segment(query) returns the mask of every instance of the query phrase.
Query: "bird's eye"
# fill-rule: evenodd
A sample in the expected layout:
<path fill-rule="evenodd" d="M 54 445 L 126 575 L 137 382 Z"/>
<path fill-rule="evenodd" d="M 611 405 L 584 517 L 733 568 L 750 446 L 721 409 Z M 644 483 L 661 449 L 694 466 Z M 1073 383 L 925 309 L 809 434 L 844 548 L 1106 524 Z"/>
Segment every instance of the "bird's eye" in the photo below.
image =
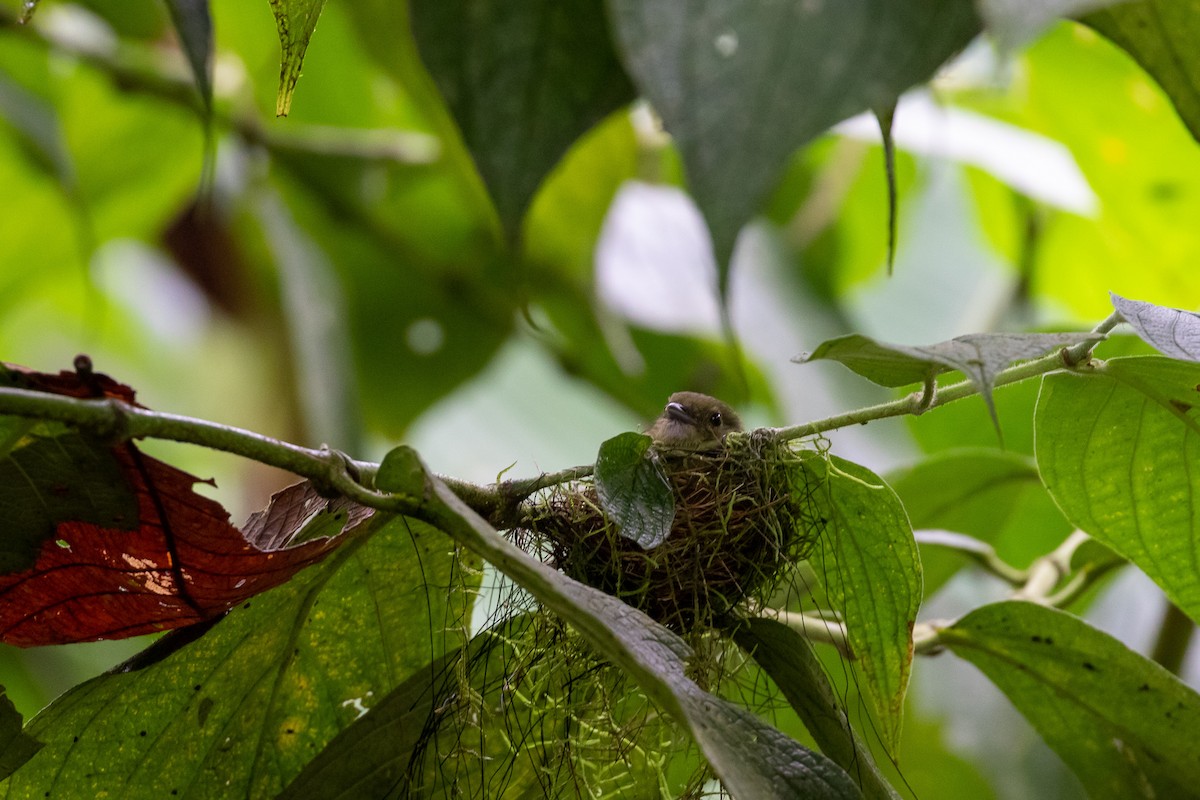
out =
<path fill-rule="evenodd" d="M 718 411 L 712 413 L 710 417 L 710 422 L 713 427 L 719 427 L 722 423 L 722 414 Z"/>

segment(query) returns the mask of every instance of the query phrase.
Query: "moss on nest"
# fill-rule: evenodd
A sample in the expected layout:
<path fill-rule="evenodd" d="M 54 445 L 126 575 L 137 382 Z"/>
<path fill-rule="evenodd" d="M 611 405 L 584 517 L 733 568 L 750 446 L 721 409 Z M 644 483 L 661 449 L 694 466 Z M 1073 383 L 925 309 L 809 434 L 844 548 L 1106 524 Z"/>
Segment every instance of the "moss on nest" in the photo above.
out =
<path fill-rule="evenodd" d="M 675 496 L 675 517 L 670 534 L 662 544 L 647 550 L 620 534 L 602 510 L 590 481 L 557 488 L 532 508 L 519 535 L 527 545 L 547 555 L 565 574 L 617 597 L 673 629 L 683 631 L 711 625 L 748 597 L 765 601 L 774 590 L 784 567 L 807 556 L 824 526 L 812 497 L 812 480 L 799 452 L 765 434 L 732 434 L 721 451 L 703 454 L 666 451 L 655 453 Z"/>

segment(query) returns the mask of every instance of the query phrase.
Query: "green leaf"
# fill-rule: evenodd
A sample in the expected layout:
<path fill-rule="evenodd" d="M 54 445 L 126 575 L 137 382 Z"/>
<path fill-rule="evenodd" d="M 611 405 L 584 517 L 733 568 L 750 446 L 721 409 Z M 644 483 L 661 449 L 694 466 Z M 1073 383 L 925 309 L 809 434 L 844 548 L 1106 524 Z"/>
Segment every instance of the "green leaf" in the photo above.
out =
<path fill-rule="evenodd" d="M 388 452 L 381 463 L 375 478 L 377 489 L 419 500 L 423 495 L 425 490 L 425 471 L 418 454 L 410 447 L 402 445 Z"/>
<path fill-rule="evenodd" d="M 301 67 L 308 44 L 327 0 L 270 0 L 275 17 L 282 52 L 279 86 L 276 111 L 277 116 L 286 116 L 290 110 L 293 92 L 301 73 Z"/>
<path fill-rule="evenodd" d="M 938 638 L 956 654 L 978 667 L 998 686 L 1078 776 L 1092 797 L 1191 797 L 1200 783 L 1200 760 L 1196 756 L 1195 742 L 1200 741 L 1200 697 L 1166 670 L 1067 612 L 1030 603 L 1011 601 L 982 606 L 941 632 Z"/>
<path fill-rule="evenodd" d="M 212 26 L 208 0 L 167 0 L 167 5 L 174 26 L 194 76 L 206 112 L 211 114 L 212 98 L 211 62 L 213 46 Z"/>
<path fill-rule="evenodd" d="M 42 743 L 22 731 L 22 718 L 2 687 L 0 687 L 0 780 L 8 777 L 37 753 L 43 747 Z"/>
<path fill-rule="evenodd" d="M 1140 567 L 1193 619 L 1200 620 L 1200 506 L 1193 474 L 1200 455 L 1200 429 L 1195 408 L 1200 404 L 1200 365 L 1154 356 L 1110 359 L 1094 375 L 1053 374 L 1044 378 L 1035 417 L 1037 462 L 1045 484 L 1070 521 Z"/>
<path fill-rule="evenodd" d="M 855 667 L 862 679 L 862 689 L 878 721 L 880 737 L 890 755 L 895 756 L 899 742 L 904 701 L 913 657 L 912 631 L 922 598 L 922 570 L 918 551 L 905 510 L 896 494 L 880 477 L 860 466 L 832 456 L 828 462 L 816 456 L 804 460 L 804 467 L 812 473 L 814 485 L 824 484 L 814 494 L 814 500 L 821 504 L 820 516 L 829 523 L 815 550 L 815 560 L 831 604 L 842 614 Z"/>
<path fill-rule="evenodd" d="M 973 537 L 992 546 L 1000 558 L 1018 568 L 1029 566 L 1033 559 L 1053 549 L 1069 534 L 1072 528 L 1045 489 L 1035 465 L 1030 457 L 994 450 L 972 449 L 953 451 L 932 456 L 909 468 L 889 474 L 887 480 L 902 501 L 913 528 L 951 531 Z M 922 543 L 921 550 L 925 596 L 929 597 L 960 569 L 970 563 L 960 553 Z"/>
<path fill-rule="evenodd" d="M 702 0 L 685 4 L 670 0 L 608 0 L 623 58 L 643 95 L 651 101 L 681 150 L 690 190 L 708 221 L 720 270 L 722 292 L 728 287 L 728 263 L 740 228 L 763 204 L 792 152 L 831 126 L 863 109 L 888 107 L 905 89 L 930 77 L 939 65 L 969 42 L 980 28 L 971 4 L 954 0 L 898 0 L 884 4 L 863 0 L 815 3 L 765 3 L 754 0 Z"/>
<path fill-rule="evenodd" d="M 969 334 L 932 345 L 919 347 L 882 343 L 865 336 L 853 334 L 825 341 L 816 350 L 795 359 L 800 364 L 822 359 L 839 361 L 856 373 L 880 385 L 894 387 L 930 380 L 938 374 L 950 370 L 959 370 L 978 387 L 987 406 L 996 430 L 1000 430 L 992 395 L 996 377 L 1003 369 L 1014 362 L 1034 358 L 1056 348 L 1100 340 L 1100 336 L 1088 333 L 1028 333 L 1018 334 L 995 333 L 991 334 Z"/>
<path fill-rule="evenodd" d="M 1126 51 L 1140 66 L 1156 80 L 1169 97 L 1179 115 L 1194 137 L 1200 140 L 1200 60 L 1193 46 L 1200 36 L 1200 3 L 1196 0 L 1139 0 L 1087 15 L 1082 21 L 1095 29 Z"/>
<path fill-rule="evenodd" d="M 462 643 L 479 577 L 458 559 L 441 534 L 414 520 L 377 516 L 373 526 L 326 560 L 234 610 L 205 634 L 189 644 L 186 630 L 160 640 L 158 645 L 181 643 L 166 654 L 147 651 L 149 665 L 114 671 L 73 688 L 29 723 L 28 732 L 45 742 L 45 747 L 2 787 L 8 796 L 171 797 L 174 791 L 209 797 L 274 797 L 334 735 L 410 676 Z"/>
<path fill-rule="evenodd" d="M 1190 361 L 1200 361 L 1200 315 L 1186 311 L 1128 299 L 1110 292 L 1113 306 L 1134 330 L 1140 338 L 1164 354 L 1172 358 Z"/>
<path fill-rule="evenodd" d="M 665 541 L 671 530 L 675 515 L 674 496 L 671 486 L 655 458 L 650 436 L 629 432 L 602 442 L 595 464 L 595 485 L 601 506 L 618 527 L 621 535 L 636 542 L 644 549 L 653 548 Z"/>
<path fill-rule="evenodd" d="M 517 237 L 526 210 L 541 181 L 578 137 L 614 110 L 631 102 L 636 95 L 613 50 L 602 0 L 512 0 L 500 4 L 465 0 L 414 0 L 410 3 L 413 31 L 423 59 L 448 104 L 496 205 L 502 224 L 512 240 Z"/>
<path fill-rule="evenodd" d="M 877 800 L 900 798 L 897 793 L 881 774 L 870 751 L 851 728 L 847 715 L 821 664 L 808 641 L 796 631 L 781 623 L 765 619 L 750 619 L 741 623 L 733 632 L 733 638 L 739 646 L 748 652 L 777 685 L 823 752 L 855 778 L 866 799 Z"/>
<path fill-rule="evenodd" d="M 74 168 L 66 145 L 57 111 L 48 101 L 28 90 L 0 70 L 0 115 L 18 134 L 22 145 L 44 171 L 57 179 L 66 192 L 74 190 Z"/>
<path fill-rule="evenodd" d="M 428 521 L 493 564 L 579 632 L 590 646 L 634 679 L 647 697 L 692 735 L 719 779 L 733 796 L 752 798 L 852 798 L 861 796 L 851 779 L 829 759 L 808 750 L 745 709 L 704 692 L 688 675 L 686 661 L 692 651 L 679 636 L 617 599 L 572 580 L 530 556 L 490 527 L 434 476 L 429 476 L 434 495 L 422 510 Z"/>

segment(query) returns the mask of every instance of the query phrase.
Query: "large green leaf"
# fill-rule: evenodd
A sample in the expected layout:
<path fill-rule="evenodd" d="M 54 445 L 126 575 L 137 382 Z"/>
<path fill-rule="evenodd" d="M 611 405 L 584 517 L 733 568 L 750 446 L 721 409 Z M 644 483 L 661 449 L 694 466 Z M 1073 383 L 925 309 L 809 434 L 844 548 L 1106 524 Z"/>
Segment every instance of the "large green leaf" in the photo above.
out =
<path fill-rule="evenodd" d="M 814 554 L 829 600 L 843 616 L 856 670 L 862 680 L 861 688 L 877 719 L 882 742 L 894 758 L 899 742 L 903 708 L 913 658 L 912 631 L 922 596 L 922 570 L 918 551 L 905 510 L 895 493 L 881 478 L 861 466 L 832 456 L 828 462 L 816 456 L 804 460 L 805 468 L 810 471 L 812 484 L 820 487 L 813 494 L 827 525 Z"/>
<path fill-rule="evenodd" d="M 879 771 L 869 749 L 859 738 L 851 727 L 846 711 L 809 642 L 796 631 L 778 622 L 766 619 L 749 619 L 733 630 L 734 641 L 750 654 L 781 690 L 823 752 L 855 778 L 865 797 L 874 800 L 890 799 L 900 797 Z"/>
<path fill-rule="evenodd" d="M 531 557 L 491 528 L 441 481 L 428 474 L 420 515 L 514 579 L 550 610 L 569 622 L 591 647 L 633 678 L 648 698 L 690 732 L 722 783 L 733 796 L 752 798 L 848 798 L 861 796 L 849 777 L 829 759 L 808 750 L 745 709 L 706 693 L 687 674 L 686 658 L 692 653 L 680 637 L 617 599 L 575 581 Z M 409 459 L 400 449 L 387 457 Z"/>
<path fill-rule="evenodd" d="M 412 0 L 412 29 L 423 59 L 449 106 L 511 238 L 516 236 L 529 203 L 545 175 L 580 135 L 615 109 L 630 102 L 635 94 L 612 48 L 602 0 L 512 0 L 500 4 L 476 0 Z"/>
<path fill-rule="evenodd" d="M 1195 137 L 1200 139 L 1200 59 L 1194 45 L 1200 35 L 1200 2 L 1196 0 L 1139 0 L 1087 15 L 1083 20 L 1129 53 L 1159 84 L 1169 97 L 1180 117 Z"/>
<path fill-rule="evenodd" d="M 889 474 L 887 480 L 902 501 L 914 528 L 946 530 L 969 535 L 994 547 L 999 557 L 1016 567 L 1025 567 L 1036 557 L 1050 551 L 1070 532 L 1071 527 L 1044 488 L 1034 463 L 1028 457 L 996 450 L 972 449 L 951 451 L 933 456 L 909 468 Z M 922 545 L 921 550 L 925 596 L 931 595 L 959 569 L 968 564 L 963 555 L 942 548 Z"/>
<path fill-rule="evenodd" d="M 1200 739 L 1200 697 L 1166 670 L 1066 612 L 1030 603 L 1010 601 L 980 607 L 940 633 L 940 639 L 957 655 L 977 666 L 1000 688 L 1077 775 L 1094 798 L 1151 797 L 1193 797 L 1200 782 L 1200 764 L 1195 745 Z"/>
<path fill-rule="evenodd" d="M 725 289 L 729 261 L 739 229 L 759 209 L 793 151 L 839 121 L 868 108 L 886 108 L 907 88 L 926 79 L 980 30 L 973 6 L 959 0 L 900 0 L 884 3 L 862 0 L 815 3 L 765 3 L 754 0 L 701 0 L 687 4 L 669 0 L 608 0 L 623 57 L 641 92 L 651 101 L 681 150 L 690 189 L 708 221 Z"/>
<path fill-rule="evenodd" d="M 429 660 L 461 645 L 478 578 L 467 577 L 442 535 L 413 520 L 380 517 L 370 535 L 365 531 L 325 561 L 302 572 L 290 582 L 243 604 L 193 643 L 185 630 L 159 641 L 138 663 L 75 687 L 29 723 L 28 732 L 46 743 L 42 751 L 0 788 L 0 796 L 118 796 L 128 798 L 161 798 L 175 795 L 274 797 L 332 737 Z"/>
<path fill-rule="evenodd" d="M 1035 419 L 1037 459 L 1044 482 L 1070 521 L 1142 568 L 1192 619 L 1200 619 L 1200 507 L 1195 472 L 1200 454 L 1200 429 L 1196 410 L 1200 402 L 1200 365 L 1153 356 L 1111 359 L 1092 375 L 1054 374 L 1044 379 Z"/>

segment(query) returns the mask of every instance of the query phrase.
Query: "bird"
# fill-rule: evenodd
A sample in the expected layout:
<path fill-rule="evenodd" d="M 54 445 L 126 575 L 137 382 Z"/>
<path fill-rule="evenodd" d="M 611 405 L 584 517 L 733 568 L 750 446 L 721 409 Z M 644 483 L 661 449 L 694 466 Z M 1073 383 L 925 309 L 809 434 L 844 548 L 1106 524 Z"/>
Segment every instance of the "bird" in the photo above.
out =
<path fill-rule="evenodd" d="M 696 392 L 682 391 L 671 395 L 662 413 L 646 431 L 656 446 L 663 449 L 697 451 L 710 451 L 720 449 L 727 434 L 743 430 L 742 423 L 736 412 L 727 404 L 713 397 Z"/>

